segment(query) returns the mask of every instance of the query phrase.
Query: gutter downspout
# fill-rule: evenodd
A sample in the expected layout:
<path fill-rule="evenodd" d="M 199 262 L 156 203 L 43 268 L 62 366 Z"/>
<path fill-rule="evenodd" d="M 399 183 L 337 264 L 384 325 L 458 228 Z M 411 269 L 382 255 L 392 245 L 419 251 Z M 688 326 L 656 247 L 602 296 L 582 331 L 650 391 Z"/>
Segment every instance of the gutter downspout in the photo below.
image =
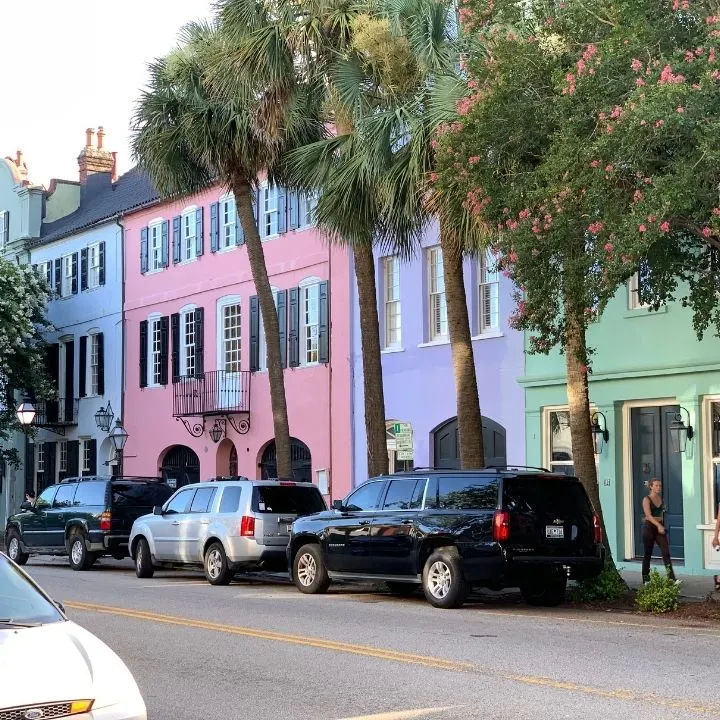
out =
<path fill-rule="evenodd" d="M 125 421 L 125 374 L 126 352 L 126 338 L 125 307 L 125 242 L 124 227 L 121 222 L 122 215 L 117 215 L 115 220 L 120 232 L 120 261 L 121 283 L 121 311 L 120 315 L 121 335 L 120 385 L 119 387 L 120 399 L 120 417 L 123 423 L 123 428 Z M 125 474 L 124 460 L 121 473 Z"/>
<path fill-rule="evenodd" d="M 330 459 L 328 477 L 328 494 L 331 506 L 333 498 L 332 487 L 334 470 L 333 453 L 333 384 L 332 380 L 333 374 L 332 370 L 334 354 L 332 350 L 333 337 L 332 328 L 332 309 L 331 294 L 334 283 L 332 275 L 332 263 L 333 247 L 332 243 L 328 243 L 329 254 L 328 257 L 328 276 L 329 280 L 328 305 L 328 353 L 329 357 L 328 370 L 329 412 L 329 455 Z"/>
<path fill-rule="evenodd" d="M 348 283 L 350 299 L 349 306 L 349 324 L 350 334 L 349 338 L 350 388 L 350 413 L 351 435 L 350 446 L 351 452 L 350 475 L 350 490 L 355 489 L 356 451 L 356 405 L 355 372 L 355 323 L 356 313 L 355 309 L 356 293 L 354 262 L 353 254 L 348 251 Z"/>

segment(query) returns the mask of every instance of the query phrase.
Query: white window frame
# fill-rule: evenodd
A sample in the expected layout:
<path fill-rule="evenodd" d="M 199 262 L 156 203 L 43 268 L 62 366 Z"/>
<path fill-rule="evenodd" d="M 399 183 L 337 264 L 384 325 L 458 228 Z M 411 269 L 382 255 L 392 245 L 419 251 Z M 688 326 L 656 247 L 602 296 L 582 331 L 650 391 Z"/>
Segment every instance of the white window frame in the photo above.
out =
<path fill-rule="evenodd" d="M 90 438 L 82 438 L 80 441 L 80 473 L 81 475 L 86 472 L 90 472 L 91 466 L 91 457 L 90 450 L 91 452 Z"/>
<path fill-rule="evenodd" d="M 240 295 L 233 295 L 220 298 L 217 302 L 217 317 L 216 321 L 217 335 L 217 370 L 224 371 L 230 373 L 241 372 L 243 367 L 242 356 L 242 337 L 243 307 Z M 226 327 L 225 324 L 225 318 L 226 309 L 234 306 L 239 306 L 238 322 L 239 320 L 239 337 L 232 340 L 237 340 L 238 366 L 237 370 L 229 370 L 226 361 L 226 353 L 228 349 L 228 340 L 225 336 Z"/>
<path fill-rule="evenodd" d="M 449 336 L 448 331 L 446 293 L 444 283 L 442 250 L 439 245 L 426 249 L 427 276 L 428 337 L 430 342 L 436 342 L 447 341 Z M 438 323 L 435 320 L 435 316 L 439 313 Z"/>
<path fill-rule="evenodd" d="M 267 362 L 267 346 L 264 327 L 261 310 L 259 308 L 258 339 L 258 367 L 261 372 L 267 371 L 268 367 Z M 275 305 L 276 313 L 278 308 L 278 301 L 279 289 L 273 285 L 271 288 Z"/>
<path fill-rule="evenodd" d="M 100 286 L 100 242 L 89 245 L 87 248 L 87 289 L 89 290 L 94 289 Z"/>
<path fill-rule="evenodd" d="M 161 387 L 160 381 L 162 374 L 162 331 L 161 326 L 162 314 L 158 312 L 149 314 L 147 320 L 148 324 L 147 343 L 148 372 L 147 387 Z M 157 327 L 157 351 L 155 333 Z"/>
<path fill-rule="evenodd" d="M 318 198 L 316 193 L 312 192 L 307 194 L 300 194 L 298 197 L 298 230 L 301 230 L 315 226 L 315 218 L 314 216 Z"/>
<path fill-rule="evenodd" d="M 552 441 L 550 415 L 553 413 L 564 412 L 568 413 L 568 424 L 569 422 L 569 405 L 560 405 L 558 406 L 544 406 L 542 409 L 542 415 L 541 419 L 542 423 L 542 466 L 552 471 L 554 466 L 574 466 L 574 458 L 572 458 L 572 444 L 570 447 L 571 460 L 567 461 L 556 461 L 552 460 Z M 590 409 L 591 414 L 597 410 L 597 407 L 591 404 Z M 595 455 L 596 468 L 599 462 L 599 456 Z"/>
<path fill-rule="evenodd" d="M 5 210 L 0 211 L 0 251 L 5 250 L 5 229 L 6 225 L 9 225 L 9 211 Z"/>
<path fill-rule="evenodd" d="M 478 281 L 477 285 L 478 299 L 478 318 L 477 322 L 479 335 L 499 332 L 499 273 L 497 269 L 491 270 L 495 263 L 493 256 L 489 251 L 484 251 L 478 259 L 477 264 Z"/>
<path fill-rule="evenodd" d="M 229 250 L 236 247 L 236 230 L 237 215 L 235 199 L 231 193 L 227 193 L 219 199 L 219 216 L 218 220 L 219 230 L 219 251 Z"/>
<path fill-rule="evenodd" d="M 181 377 L 194 376 L 195 369 L 194 365 L 195 355 L 195 340 L 194 335 L 195 331 L 194 318 L 194 312 L 198 307 L 195 305 L 189 305 L 182 308 L 179 313 L 180 317 L 180 373 Z M 193 343 L 188 343 L 188 323 L 191 317 Z M 188 351 L 192 347 L 192 354 Z M 192 368 L 192 372 L 188 371 Z"/>
<path fill-rule="evenodd" d="M 314 366 L 319 364 L 319 340 L 320 318 L 320 278 L 312 277 L 304 280 L 298 284 L 299 292 L 299 313 L 300 317 L 299 328 L 299 360 L 302 367 Z M 314 299 L 316 305 L 314 322 L 307 321 L 308 303 L 312 303 Z M 307 359 L 314 353 L 316 359 Z M 311 298 L 311 293 L 315 294 L 315 298 Z M 315 330 L 313 343 L 313 327 Z"/>
<path fill-rule="evenodd" d="M 67 441 L 63 440 L 57 443 L 58 462 L 57 464 L 59 473 L 67 472 Z"/>
<path fill-rule="evenodd" d="M 399 349 L 402 345 L 402 324 L 400 290 L 400 259 L 396 254 L 381 258 L 383 285 L 383 318 L 384 322 L 383 343 L 384 349 Z"/>
<path fill-rule="evenodd" d="M 35 465 L 36 475 L 45 472 L 45 452 L 44 443 L 36 443 L 35 448 Z"/>
<path fill-rule="evenodd" d="M 165 218 L 156 218 L 148 224 L 148 272 L 159 272 L 163 270 L 162 253 L 163 249 L 162 244 L 162 234 L 163 226 L 165 222 Z"/>
<path fill-rule="evenodd" d="M 636 310 L 647 309 L 651 305 L 640 301 L 639 288 L 640 290 L 639 272 L 635 272 L 628 281 L 628 310 Z"/>
<path fill-rule="evenodd" d="M 713 424 L 713 406 L 717 405 L 720 412 L 720 395 L 713 395 L 703 398 L 703 426 L 706 430 L 703 434 L 703 454 L 706 459 L 705 468 L 705 495 L 706 499 L 704 516 L 708 526 L 715 525 L 717 507 L 715 503 L 714 482 L 715 473 L 720 465 L 720 454 L 714 455 L 712 442 Z"/>
<path fill-rule="evenodd" d="M 61 289 L 60 298 L 66 298 L 72 296 L 72 261 L 75 253 L 72 253 L 61 256 Z"/>
<path fill-rule="evenodd" d="M 86 351 L 86 383 L 87 395 L 90 397 L 97 396 L 99 388 L 99 363 L 98 342 L 99 330 L 92 330 L 88 332 Z"/>
<path fill-rule="evenodd" d="M 180 227 L 180 263 L 188 263 L 197 259 L 196 252 L 196 239 L 197 231 L 196 216 L 197 206 L 192 206 L 183 210 L 181 214 Z"/>
<path fill-rule="evenodd" d="M 264 182 L 260 187 L 260 207 L 259 211 L 260 223 L 260 235 L 262 239 L 269 239 L 279 236 L 279 187 Z"/>

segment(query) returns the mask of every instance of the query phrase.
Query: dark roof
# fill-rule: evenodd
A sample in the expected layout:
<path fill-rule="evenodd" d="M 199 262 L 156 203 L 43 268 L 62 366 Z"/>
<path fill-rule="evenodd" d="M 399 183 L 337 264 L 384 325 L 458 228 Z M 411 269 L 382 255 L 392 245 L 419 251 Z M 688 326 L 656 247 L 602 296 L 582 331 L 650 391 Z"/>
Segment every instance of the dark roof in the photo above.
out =
<path fill-rule="evenodd" d="M 42 245 L 62 238 L 97 224 L 111 219 L 132 209 L 148 205 L 160 199 L 160 196 L 146 173 L 135 167 L 118 178 L 114 184 L 110 182 L 109 173 L 96 173 L 88 176 L 86 185 L 81 188 L 80 207 L 72 213 L 55 221 L 42 225 L 41 237 L 31 242 L 31 246 Z"/>

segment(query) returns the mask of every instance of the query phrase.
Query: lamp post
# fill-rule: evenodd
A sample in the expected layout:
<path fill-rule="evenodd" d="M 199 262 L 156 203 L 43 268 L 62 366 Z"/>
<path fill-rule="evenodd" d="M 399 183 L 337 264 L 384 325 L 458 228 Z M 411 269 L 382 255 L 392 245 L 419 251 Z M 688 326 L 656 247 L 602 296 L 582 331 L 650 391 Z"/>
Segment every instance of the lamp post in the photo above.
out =
<path fill-rule="evenodd" d="M 36 411 L 31 401 L 26 397 L 17 409 L 16 414 L 19 422 L 23 429 L 23 432 L 27 433 L 27 428 L 31 425 L 34 420 L 36 415 Z"/>
<path fill-rule="evenodd" d="M 118 460 L 118 475 L 122 476 L 123 472 L 122 464 L 123 464 L 122 456 L 125 445 L 129 436 L 127 432 L 123 427 L 120 418 L 118 418 L 114 427 L 109 436 L 113 444 Z"/>

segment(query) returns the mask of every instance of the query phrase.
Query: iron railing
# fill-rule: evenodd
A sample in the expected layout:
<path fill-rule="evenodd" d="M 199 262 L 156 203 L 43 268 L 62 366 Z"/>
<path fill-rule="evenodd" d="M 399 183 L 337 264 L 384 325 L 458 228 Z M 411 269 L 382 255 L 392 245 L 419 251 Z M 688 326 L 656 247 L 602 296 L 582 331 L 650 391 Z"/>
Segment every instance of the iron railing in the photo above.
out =
<path fill-rule="evenodd" d="M 38 400 L 35 404 L 35 408 L 36 412 L 33 424 L 39 427 L 54 427 L 66 425 L 76 425 L 78 421 L 79 403 L 79 399 L 60 398 L 56 400 Z"/>
<path fill-rule="evenodd" d="M 235 413 L 250 413 L 250 371 L 243 371 L 234 373 L 220 370 L 207 372 L 200 376 L 181 376 L 173 383 L 173 417 L 183 417 L 230 414 Z"/>

